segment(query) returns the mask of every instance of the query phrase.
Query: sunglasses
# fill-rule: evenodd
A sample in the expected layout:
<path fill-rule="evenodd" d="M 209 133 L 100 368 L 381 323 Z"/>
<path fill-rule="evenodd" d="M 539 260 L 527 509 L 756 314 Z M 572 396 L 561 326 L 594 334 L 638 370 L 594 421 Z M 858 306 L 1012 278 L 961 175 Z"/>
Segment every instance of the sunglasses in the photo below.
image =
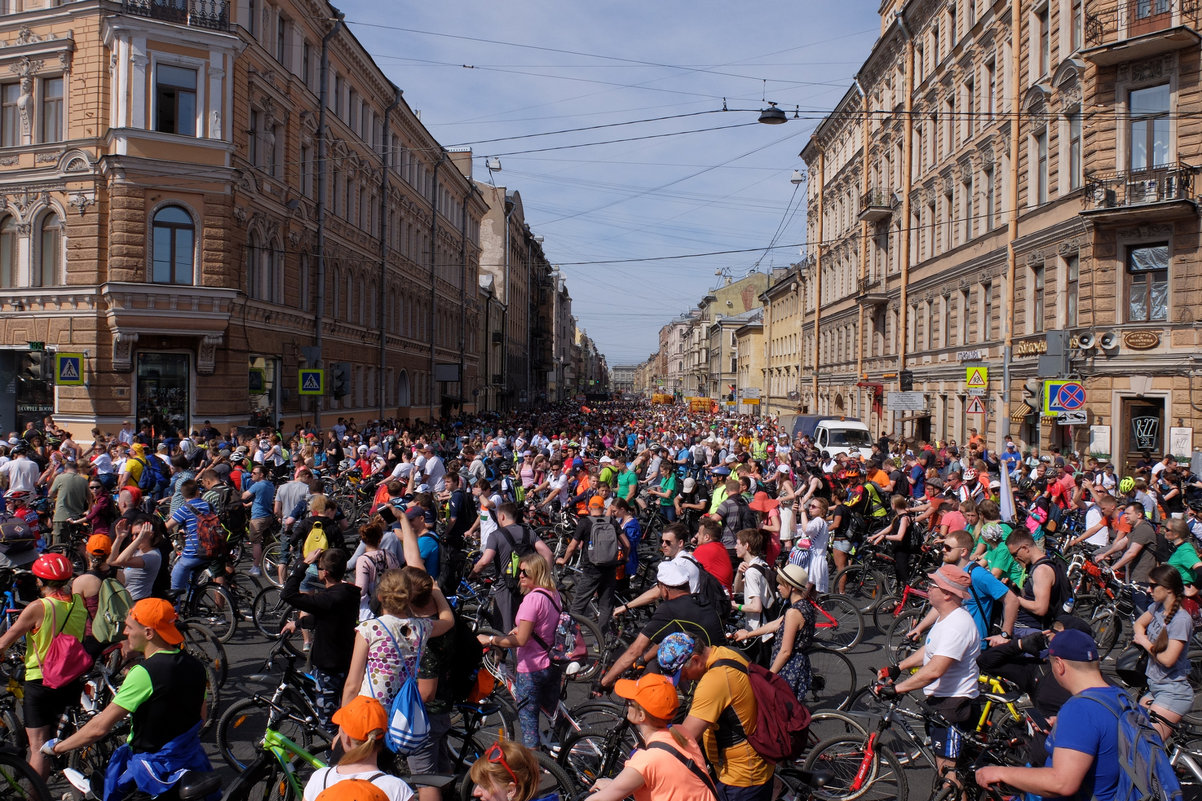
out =
<path fill-rule="evenodd" d="M 942 552 L 950 552 L 958 549 L 960 546 L 952 545 L 948 545 L 946 544 L 942 546 Z"/>
<path fill-rule="evenodd" d="M 1149 590 L 1150 589 L 1154 589 L 1162 586 L 1164 586 L 1157 583 L 1150 582 L 1148 585 Z"/>
<path fill-rule="evenodd" d="M 529 578 L 530 576 L 529 572 L 524 568 L 519 568 L 519 576 L 522 577 Z"/>
<path fill-rule="evenodd" d="M 515 773 L 508 764 L 505 758 L 504 753 L 498 742 L 495 742 L 485 751 L 484 756 L 489 763 L 501 765 L 509 775 L 515 785 L 519 785 L 518 779 Z"/>

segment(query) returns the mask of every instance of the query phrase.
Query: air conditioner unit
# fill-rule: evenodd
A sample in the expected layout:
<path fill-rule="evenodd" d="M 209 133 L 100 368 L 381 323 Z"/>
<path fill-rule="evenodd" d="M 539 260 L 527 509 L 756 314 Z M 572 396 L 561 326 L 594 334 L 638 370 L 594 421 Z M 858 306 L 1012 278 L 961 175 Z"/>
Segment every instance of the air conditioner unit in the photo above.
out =
<path fill-rule="evenodd" d="M 1116 333 L 1108 331 L 1102 334 L 1098 338 L 1098 345 L 1101 349 L 1109 351 L 1119 348 L 1119 338 Z"/>
<path fill-rule="evenodd" d="M 1096 344 L 1096 338 L 1092 332 L 1085 332 L 1077 336 L 1075 340 L 1076 346 L 1082 350 L 1089 350 L 1094 348 Z"/>

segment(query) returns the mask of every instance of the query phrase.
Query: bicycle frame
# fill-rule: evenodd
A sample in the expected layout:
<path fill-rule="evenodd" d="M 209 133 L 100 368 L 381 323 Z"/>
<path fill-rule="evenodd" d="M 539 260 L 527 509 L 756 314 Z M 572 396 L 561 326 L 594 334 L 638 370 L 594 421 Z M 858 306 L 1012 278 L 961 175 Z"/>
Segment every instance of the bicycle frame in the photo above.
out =
<path fill-rule="evenodd" d="M 276 759 L 284 773 L 283 779 L 291 786 L 295 798 L 303 798 L 304 792 L 304 786 L 297 776 L 294 759 L 298 758 L 303 762 L 316 769 L 327 767 L 327 764 L 300 746 L 284 735 L 269 727 L 266 731 L 261 747 Z"/>

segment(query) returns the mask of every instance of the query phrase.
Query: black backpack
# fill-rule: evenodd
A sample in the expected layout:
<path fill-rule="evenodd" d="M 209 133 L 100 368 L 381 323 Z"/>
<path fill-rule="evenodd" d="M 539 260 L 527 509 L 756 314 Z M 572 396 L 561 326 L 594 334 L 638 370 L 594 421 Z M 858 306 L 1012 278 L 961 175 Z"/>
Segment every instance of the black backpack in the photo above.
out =
<path fill-rule="evenodd" d="M 693 556 L 687 553 L 681 553 L 684 557 L 695 565 L 699 573 L 698 590 L 693 595 L 701 602 L 709 605 L 715 610 L 720 620 L 725 624 L 731 613 L 730 600 L 721 582 L 704 568 Z"/>
<path fill-rule="evenodd" d="M 759 528 L 760 525 L 757 513 L 751 508 L 745 498 L 740 494 L 734 494 L 731 498 L 738 507 L 738 530 Z"/>
<path fill-rule="evenodd" d="M 508 559 L 498 559 L 498 573 L 505 586 L 514 593 L 518 592 L 519 584 L 519 565 L 521 559 L 536 552 L 534 545 L 534 535 L 530 528 L 522 525 L 522 539 L 515 541 L 508 526 L 498 528 L 498 533 L 509 546 L 510 552 Z"/>
<path fill-rule="evenodd" d="M 244 536 L 247 529 L 247 518 L 246 509 L 241 500 L 240 496 L 230 484 L 220 483 L 211 490 L 217 497 L 218 501 L 215 506 L 215 511 L 221 523 L 232 536 Z"/>
<path fill-rule="evenodd" d="M 478 671 L 482 668 L 483 652 L 472 626 L 463 616 L 456 614 L 454 626 L 447 636 L 451 637 L 450 652 L 451 657 L 446 666 L 445 681 L 440 682 L 438 696 L 458 702 L 468 697 L 474 688 Z"/>

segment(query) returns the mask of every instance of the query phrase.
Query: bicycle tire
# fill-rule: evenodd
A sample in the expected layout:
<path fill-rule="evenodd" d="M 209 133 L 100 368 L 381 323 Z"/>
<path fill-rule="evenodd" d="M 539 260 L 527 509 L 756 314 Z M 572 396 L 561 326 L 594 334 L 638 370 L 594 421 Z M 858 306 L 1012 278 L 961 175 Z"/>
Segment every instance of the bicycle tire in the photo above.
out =
<path fill-rule="evenodd" d="M 921 609 L 907 609 L 902 612 L 894 619 L 887 629 L 885 646 L 886 656 L 892 666 L 895 666 L 907 656 L 917 650 L 918 644 L 913 641 L 907 639 L 905 635 L 925 617 Z"/>
<path fill-rule="evenodd" d="M 830 578 L 831 588 L 843 587 L 839 594 L 849 596 L 855 603 L 858 611 L 862 614 L 870 613 L 889 593 L 889 581 L 883 573 L 865 565 L 850 565 L 838 571 Z"/>
<path fill-rule="evenodd" d="M 827 782 L 822 788 L 813 788 L 811 797 L 825 801 L 854 801 L 861 798 L 865 801 L 903 799 L 907 797 L 908 789 L 903 768 L 892 752 L 886 749 L 878 749 L 873 756 L 870 769 L 862 787 L 852 790 L 851 785 L 865 758 L 866 738 L 848 736 L 828 739 L 817 744 L 805 758 L 802 769 L 827 773 Z"/>
<path fill-rule="evenodd" d="M 859 643 L 863 635 L 863 618 L 853 599 L 841 594 L 826 594 L 815 602 L 822 610 L 833 619 L 835 625 L 828 627 L 822 626 L 826 622 L 819 613 L 815 633 L 815 639 L 820 645 L 840 651 L 849 651 Z"/>
<path fill-rule="evenodd" d="M 580 663 L 580 670 L 568 678 L 571 682 L 592 682 L 603 670 L 602 658 L 606 644 L 605 638 L 598 624 L 592 620 L 584 616 L 572 613 L 571 618 L 580 625 L 580 630 L 585 642 L 586 653 L 580 660 L 574 660 Z"/>
<path fill-rule="evenodd" d="M 279 766 L 270 753 L 260 752 L 253 763 L 238 774 L 222 796 L 222 801 L 270 801 L 275 795 L 275 788 L 278 783 L 273 779 L 280 770 Z"/>
<path fill-rule="evenodd" d="M 1094 632 L 1099 651 L 1099 659 L 1105 659 L 1110 652 L 1116 647 L 1123 633 L 1123 625 L 1122 618 L 1114 607 L 1099 607 L 1089 619 L 1090 626 Z"/>
<path fill-rule="evenodd" d="M 209 627 L 222 643 L 229 643 L 236 631 L 238 622 L 235 603 L 224 587 L 214 582 L 208 582 L 193 592 L 186 605 L 184 617 L 197 621 Z"/>
<path fill-rule="evenodd" d="M 118 746 L 118 740 L 110 734 L 95 742 L 72 751 L 69 755 L 67 761 L 67 766 L 79 772 L 86 778 L 98 797 L 102 797 L 106 771 L 112 755 Z"/>
<path fill-rule="evenodd" d="M 611 701 L 599 700 L 590 700 L 569 709 L 569 715 L 580 726 L 581 730 L 603 730 L 621 723 L 625 718 L 625 706 Z"/>
<path fill-rule="evenodd" d="M 0 799 L 7 801 L 51 801 L 50 791 L 44 780 L 18 755 L 6 752 L 0 752 Z"/>
<path fill-rule="evenodd" d="M 613 778 L 623 769 L 626 755 L 637 745 L 631 736 L 624 737 L 615 744 L 611 742 L 613 731 L 589 731 L 575 732 L 562 742 L 557 758 L 559 765 L 570 777 L 575 787 L 583 790 L 589 788 L 599 778 Z M 618 754 L 609 753 L 611 749 L 618 750 Z"/>
<path fill-rule="evenodd" d="M 866 737 L 868 732 L 860 721 L 844 712 L 829 710 L 813 712 L 808 731 L 812 744 L 833 738 L 851 736 Z"/>
<path fill-rule="evenodd" d="M 7 706 L 0 711 L 0 741 L 22 752 L 28 747 L 27 737 L 24 726 L 14 704 Z"/>
<path fill-rule="evenodd" d="M 283 567 L 286 573 L 287 568 L 283 558 L 284 549 L 282 544 L 278 541 L 264 547 L 262 554 L 262 576 L 269 584 L 281 589 L 284 583 L 279 578 L 279 569 Z"/>
<path fill-rule="evenodd" d="M 262 635 L 270 640 L 278 640 L 281 636 L 282 626 L 293 616 L 294 608 L 282 600 L 280 588 L 270 585 L 261 589 L 256 595 L 251 605 L 251 615 L 254 626 Z"/>
<path fill-rule="evenodd" d="M 230 705 L 220 717 L 215 731 L 217 747 L 224 761 L 236 771 L 243 771 L 253 762 L 260 749 L 259 745 L 273 715 L 278 718 L 278 713 L 266 699 L 244 698 Z M 314 741 L 312 728 L 286 717 L 277 721 L 273 728 L 305 749 L 310 750 Z M 284 709 L 295 708 L 297 699 L 286 690 L 278 705 Z"/>
<path fill-rule="evenodd" d="M 841 710 L 849 703 L 852 696 L 858 688 L 856 671 L 853 662 L 843 653 L 834 649 L 818 646 L 811 648 L 808 653 L 811 669 L 811 684 L 805 698 L 806 705 L 812 709 L 826 709 Z"/>
<path fill-rule="evenodd" d="M 216 635 L 206 626 L 194 621 L 181 620 L 177 626 L 184 637 L 184 646 L 185 650 L 211 666 L 216 676 L 218 688 L 224 687 L 228 674 L 228 660 L 224 646 Z"/>

